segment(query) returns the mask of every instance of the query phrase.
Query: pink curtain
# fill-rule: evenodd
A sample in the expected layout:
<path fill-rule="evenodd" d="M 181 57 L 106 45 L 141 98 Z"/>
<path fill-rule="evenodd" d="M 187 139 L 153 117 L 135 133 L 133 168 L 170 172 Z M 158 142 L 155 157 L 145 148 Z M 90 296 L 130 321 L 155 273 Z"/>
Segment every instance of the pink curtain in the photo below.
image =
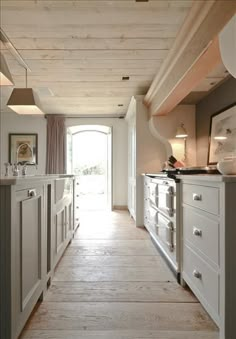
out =
<path fill-rule="evenodd" d="M 66 137 L 65 118 L 60 116 L 51 115 L 47 115 L 47 145 L 46 168 L 46 174 L 61 174 L 66 173 L 66 147 L 65 143 L 66 141 Z"/>

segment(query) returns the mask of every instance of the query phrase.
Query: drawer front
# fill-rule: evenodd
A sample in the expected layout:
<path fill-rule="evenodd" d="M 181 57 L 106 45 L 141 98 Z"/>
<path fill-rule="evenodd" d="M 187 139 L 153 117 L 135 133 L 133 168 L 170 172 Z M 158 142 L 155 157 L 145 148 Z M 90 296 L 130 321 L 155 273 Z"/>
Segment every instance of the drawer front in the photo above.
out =
<path fill-rule="evenodd" d="M 193 251 L 187 246 L 184 246 L 183 257 L 183 275 L 185 280 L 186 275 L 190 288 L 192 287 L 193 291 L 197 290 L 199 294 L 207 303 L 213 309 L 216 314 L 219 314 L 219 274 L 209 265 L 203 260 Z"/>
<path fill-rule="evenodd" d="M 176 246 L 175 231 L 174 223 L 159 213 L 157 215 L 157 222 L 155 226 L 155 232 L 158 237 L 159 240 L 164 244 L 165 244 L 166 248 L 168 248 L 168 251 L 172 252 L 174 251 Z"/>
<path fill-rule="evenodd" d="M 148 188 L 148 195 L 149 199 L 152 204 L 157 205 L 158 200 L 157 199 L 157 185 L 154 183 L 149 183 Z"/>
<path fill-rule="evenodd" d="M 158 212 L 154 209 L 151 207 L 149 209 L 149 219 L 150 223 L 155 225 L 157 222 L 157 214 Z"/>
<path fill-rule="evenodd" d="M 210 260 L 219 265 L 219 257 L 220 253 L 219 244 L 219 222 L 211 219 L 199 214 L 199 213 L 188 208 L 183 208 L 183 234 L 184 240 L 186 240 L 193 244 L 196 248 L 207 256 Z"/>
<path fill-rule="evenodd" d="M 219 189 L 214 187 L 209 187 L 197 185 L 187 184 L 183 184 L 183 202 L 191 206 L 196 207 L 213 214 L 218 215 L 219 213 Z"/>

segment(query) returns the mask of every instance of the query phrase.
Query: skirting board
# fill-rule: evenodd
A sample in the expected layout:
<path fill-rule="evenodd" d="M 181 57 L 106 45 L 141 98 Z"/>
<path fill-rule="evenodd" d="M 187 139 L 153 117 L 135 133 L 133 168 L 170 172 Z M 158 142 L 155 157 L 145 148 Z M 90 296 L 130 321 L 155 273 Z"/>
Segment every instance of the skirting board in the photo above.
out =
<path fill-rule="evenodd" d="M 112 209 L 113 210 L 128 210 L 128 207 L 125 205 L 114 205 Z"/>

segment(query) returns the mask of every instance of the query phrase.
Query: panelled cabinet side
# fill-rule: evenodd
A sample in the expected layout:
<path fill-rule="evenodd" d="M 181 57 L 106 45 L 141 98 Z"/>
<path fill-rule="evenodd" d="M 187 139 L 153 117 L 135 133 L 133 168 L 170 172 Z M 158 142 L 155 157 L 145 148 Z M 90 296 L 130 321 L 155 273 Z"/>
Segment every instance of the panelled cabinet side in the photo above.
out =
<path fill-rule="evenodd" d="M 11 225 L 11 186 L 1 186 L 0 189 L 0 269 L 0 333 L 0 338 L 12 338 L 12 321 L 11 323 L 12 315 L 11 292 L 11 270 L 10 270 L 12 258 L 11 255 L 11 238 L 12 234 Z"/>
<path fill-rule="evenodd" d="M 2 179 L 9 183 L 0 184 L 0 339 L 16 339 L 20 334 L 25 324 L 38 300 L 41 300 L 56 266 L 73 235 L 73 179 L 63 180 L 60 181 L 61 197 L 59 201 L 55 203 L 55 182 L 54 178 L 47 177 L 43 178 L 40 177 L 40 181 L 36 178 Z M 64 212 L 61 227 L 63 243 L 59 251 L 55 255 L 55 248 L 57 236 L 57 231 L 55 222 L 56 216 L 60 209 Z"/>

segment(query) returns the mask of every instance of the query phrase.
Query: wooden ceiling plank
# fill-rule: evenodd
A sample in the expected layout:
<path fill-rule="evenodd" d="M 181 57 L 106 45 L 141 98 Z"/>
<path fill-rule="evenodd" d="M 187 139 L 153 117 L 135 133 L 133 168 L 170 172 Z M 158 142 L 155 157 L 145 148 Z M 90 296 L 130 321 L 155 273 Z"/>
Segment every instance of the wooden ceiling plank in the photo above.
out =
<path fill-rule="evenodd" d="M 76 77 L 84 80 L 87 78 L 90 82 L 93 78 L 95 79 L 98 77 L 120 77 L 124 76 L 137 77 L 145 77 L 148 79 L 153 79 L 153 74 L 157 73 L 158 67 L 148 68 L 133 68 L 135 69 L 129 68 L 99 68 L 95 69 L 85 68 L 76 68 L 78 69 L 64 68 L 60 69 L 60 72 L 58 72 L 59 68 L 57 69 L 46 69 L 42 67 L 38 67 L 30 72 L 30 77 L 37 76 L 44 78 L 47 76 L 50 77 L 58 77 L 65 78 L 70 76 L 71 78 Z M 23 76 L 23 70 L 20 66 L 18 67 L 11 67 L 11 73 L 13 77 L 18 76 Z"/>
<path fill-rule="evenodd" d="M 66 86 L 64 81 L 62 82 L 57 81 L 53 82 L 49 81 L 38 81 L 32 80 L 29 76 L 28 79 L 28 86 L 35 87 L 48 87 L 52 89 L 57 88 L 61 88 L 64 83 L 65 88 L 66 87 L 67 87 L 72 90 L 73 89 L 79 89 L 83 86 L 83 89 L 94 89 L 94 90 L 99 87 L 101 89 L 110 89 L 108 88 L 114 89 L 112 88 L 117 89 L 121 88 L 126 89 L 133 89 L 135 90 L 136 88 L 143 87 L 147 88 L 151 85 L 151 81 L 136 82 L 129 81 L 111 82 L 85 82 L 87 81 L 80 82 L 76 81 L 76 82 L 67 81 Z M 15 83 L 15 87 L 24 87 L 25 85 L 25 79 L 22 79 L 22 81 L 16 81 Z"/>
<path fill-rule="evenodd" d="M 150 83 L 153 79 L 153 75 L 135 75 L 131 76 L 128 72 L 124 72 L 119 75 L 82 75 L 78 73 L 75 74 L 71 73 L 68 74 L 64 72 L 62 77 L 61 73 L 58 72 L 53 74 L 49 73 L 45 73 L 40 75 L 35 75 L 31 73 L 28 77 L 30 82 L 34 83 L 41 82 L 41 83 L 45 82 L 45 86 L 49 82 L 79 82 L 77 83 L 86 82 L 91 82 L 98 83 L 98 82 L 102 83 L 107 82 L 111 83 L 112 82 L 117 83 L 122 81 L 122 76 L 129 76 L 129 80 L 122 82 L 129 83 L 141 83 L 146 82 Z M 16 83 L 25 82 L 25 75 L 15 76 L 14 75 L 14 80 Z M 13 72 L 12 73 L 13 76 Z"/>
<path fill-rule="evenodd" d="M 188 84 L 188 92 L 186 93 L 186 86 L 183 90 L 179 85 L 181 82 L 186 84 L 184 78 L 188 79 L 188 74 L 191 70 L 194 64 L 198 66 L 198 59 L 203 56 L 213 38 L 215 37 L 234 14 L 236 10 L 236 2 L 233 2 L 217 0 L 218 1 L 200 2 L 196 2 L 192 8 L 191 12 L 188 16 L 169 54 L 159 72 L 153 82 L 145 98 L 145 103 L 149 106 L 149 110 L 151 115 L 167 114 L 171 110 L 171 106 L 174 107 L 185 97 L 183 96 L 180 101 L 180 95 L 187 94 L 193 89 L 192 85 L 196 86 L 196 79 Z M 209 62 L 216 65 L 218 61 L 216 53 L 216 61 L 212 60 Z M 214 68 L 210 69 L 205 68 L 205 76 Z M 194 26 L 191 21 L 193 16 L 195 16 Z M 199 73 L 199 82 L 204 75 Z M 180 49 L 176 50 L 177 46 Z"/>
<path fill-rule="evenodd" d="M 114 8 L 136 8 L 141 10 L 145 8 L 151 8 L 155 9 L 166 8 L 190 8 L 193 0 L 179 0 L 175 1 L 171 0 L 167 1 L 168 0 L 151 0 L 148 2 L 144 2 L 136 3 L 132 0 L 124 0 L 126 1 L 120 0 L 111 1 L 93 0 L 83 0 L 85 1 L 77 0 L 50 0 L 52 1 L 46 0 L 41 1 L 29 0 L 24 1 L 22 0 L 14 0 L 16 1 L 8 0 L 1 0 L 3 9 L 19 8 L 19 4 L 25 8 L 45 8 L 49 9 L 60 8 L 64 8 L 69 6 L 75 8 L 73 9 L 80 8 L 91 8 L 106 7 L 108 6 Z"/>
<path fill-rule="evenodd" d="M 121 25 L 126 24 L 154 24 L 157 22 L 160 24 L 167 24 L 171 22 L 174 24 L 181 24 L 186 14 L 186 9 L 178 8 L 172 8 L 171 10 L 167 8 L 154 11 L 153 8 L 149 8 L 141 9 L 137 7 L 125 8 L 111 8 L 108 6 L 100 8 L 81 8 L 77 11 L 72 7 L 68 6 L 61 8 L 53 8 L 53 10 L 48 10 L 47 6 L 40 8 L 26 8 L 20 5 L 18 7 L 6 8 L 3 7 L 4 12 L 4 16 L 2 16 L 2 25 L 12 22 L 19 24 L 25 23 L 38 25 L 41 24 L 47 25 L 53 22 L 57 24 L 62 22 L 65 24 L 77 24 L 78 22 L 81 24 L 93 24 L 96 22 L 97 25 L 106 23 L 107 24 L 117 24 Z"/>
<path fill-rule="evenodd" d="M 122 105 L 127 106 L 129 103 L 129 99 L 126 97 L 94 97 L 90 98 L 82 97 L 53 97 L 55 96 L 47 97 L 45 95 L 44 100 L 44 104 L 47 105 L 54 104 L 56 101 L 56 103 L 62 105 L 66 105 L 69 101 L 69 103 L 74 105 L 78 105 L 101 106 L 99 105 L 108 106 L 115 106 L 119 104 L 124 104 Z"/>
<path fill-rule="evenodd" d="M 179 29 L 179 25 L 175 25 L 171 23 L 165 24 L 149 24 L 141 25 L 140 23 L 136 24 L 117 25 L 111 24 L 103 24 L 99 25 L 93 24 L 84 24 L 82 25 L 78 23 L 73 25 L 61 23 L 56 25 L 52 22 L 46 25 L 27 24 L 29 23 L 17 24 L 8 22 L 2 25 L 3 28 L 11 39 L 16 38 L 52 38 L 56 39 L 58 38 L 77 39 L 90 38 L 97 39 L 103 38 L 107 39 L 112 38 L 151 38 L 175 38 Z"/>
<path fill-rule="evenodd" d="M 112 97 L 128 97 L 131 99 L 132 95 L 141 95 L 146 94 L 147 90 L 148 89 L 142 89 L 142 88 L 134 90 L 133 88 L 122 88 L 106 89 L 98 87 L 99 88 L 93 89 L 86 89 L 79 87 L 81 88 L 62 88 L 52 89 L 53 92 L 55 96 L 70 97 L 77 97 L 81 96 L 88 97 L 105 97 L 103 96 Z"/>
<path fill-rule="evenodd" d="M 59 70 L 63 69 L 70 70 L 74 70 L 86 69 L 86 68 L 91 70 L 107 68 L 114 69 L 138 69 L 136 68 L 145 69 L 151 67 L 155 69 L 159 68 L 163 60 L 149 59 L 148 63 L 146 59 L 135 59 L 137 60 L 131 59 L 132 60 L 126 59 L 99 59 L 95 60 L 93 59 L 89 59 L 61 60 L 63 59 L 58 60 L 44 59 L 36 60 L 28 59 L 27 62 L 30 67 L 33 71 L 42 68 L 46 70 Z M 20 67 L 16 60 L 11 59 L 8 56 L 7 60 L 10 67 L 20 69 Z"/>
<path fill-rule="evenodd" d="M 86 38 L 82 39 L 74 38 L 12 38 L 11 41 L 15 47 L 20 50 L 48 50 L 46 49 L 66 50 L 128 50 L 132 49 L 137 50 L 156 50 L 169 49 L 172 45 L 174 40 L 169 38 L 143 38 L 135 39 L 137 38 L 130 39 L 126 38 L 108 39 L 102 39 Z"/>
<path fill-rule="evenodd" d="M 62 51 L 58 50 L 22 50 L 18 49 L 19 52 L 28 64 L 28 60 L 68 60 L 91 59 L 95 60 L 102 59 L 124 59 L 122 60 L 130 59 L 134 60 L 139 59 L 143 59 L 150 60 L 148 59 L 163 60 L 167 56 L 168 50 L 123 50 L 75 50 L 77 51 L 71 50 L 66 50 Z"/>

